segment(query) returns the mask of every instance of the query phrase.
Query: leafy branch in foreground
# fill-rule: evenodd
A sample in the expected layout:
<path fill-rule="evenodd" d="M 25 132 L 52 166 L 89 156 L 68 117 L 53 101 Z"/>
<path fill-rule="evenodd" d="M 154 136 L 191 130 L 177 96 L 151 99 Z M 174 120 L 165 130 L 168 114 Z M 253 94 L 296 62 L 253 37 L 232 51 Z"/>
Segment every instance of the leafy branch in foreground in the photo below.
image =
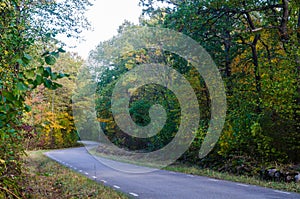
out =
<path fill-rule="evenodd" d="M 2 187 L 0 194 L 0 198 L 9 198 L 21 195 L 21 190 L 18 184 L 22 177 L 22 162 L 20 158 L 24 153 L 23 140 L 27 135 L 31 129 L 22 123 L 23 113 L 26 111 L 30 111 L 30 107 L 25 104 L 25 98 L 34 89 L 38 86 L 43 84 L 47 89 L 56 89 L 62 86 L 56 81 L 66 76 L 66 74 L 53 72 L 50 66 L 54 64 L 60 53 L 65 51 L 61 48 L 55 49 L 51 47 L 55 41 L 54 36 L 59 33 L 68 32 L 76 34 L 78 31 L 73 32 L 73 28 L 86 27 L 86 22 L 83 14 L 90 3 L 87 1 L 78 2 L 73 0 L 59 3 L 55 1 L 1 0 L 0 5 L 0 103 L 0 187 Z M 42 43 L 44 49 L 49 49 L 47 53 L 40 57 L 33 49 L 38 47 L 38 43 Z M 73 12 L 78 9 L 80 20 L 75 21 Z M 43 23 L 46 19 L 46 23 L 38 28 L 37 22 Z M 44 16 L 38 20 L 38 16 Z M 61 13 L 55 12 L 61 10 Z M 34 68 L 31 64 L 34 63 Z"/>

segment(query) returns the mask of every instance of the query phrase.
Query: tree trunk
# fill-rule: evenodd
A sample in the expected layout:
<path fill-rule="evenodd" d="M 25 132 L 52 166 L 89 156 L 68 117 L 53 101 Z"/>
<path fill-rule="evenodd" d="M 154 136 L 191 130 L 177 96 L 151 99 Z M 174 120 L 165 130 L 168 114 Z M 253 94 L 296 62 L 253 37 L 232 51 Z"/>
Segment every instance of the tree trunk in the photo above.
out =
<path fill-rule="evenodd" d="M 251 46 L 253 62 L 254 66 L 255 84 L 256 85 L 257 99 L 257 110 L 259 114 L 261 111 L 260 101 L 261 87 L 261 78 L 259 68 L 259 62 L 258 58 L 257 45 L 260 38 L 260 34 L 256 34 Z"/>

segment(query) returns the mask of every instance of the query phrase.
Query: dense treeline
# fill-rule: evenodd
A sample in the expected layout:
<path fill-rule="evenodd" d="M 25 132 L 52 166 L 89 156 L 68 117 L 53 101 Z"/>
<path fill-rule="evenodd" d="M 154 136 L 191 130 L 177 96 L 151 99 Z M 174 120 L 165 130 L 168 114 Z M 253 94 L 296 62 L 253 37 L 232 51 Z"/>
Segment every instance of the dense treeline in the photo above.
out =
<path fill-rule="evenodd" d="M 25 153 L 25 149 L 24 140 L 31 136 L 34 126 L 30 126 L 27 122 L 25 112 L 29 112 L 31 107 L 25 103 L 27 97 L 32 93 L 34 89 L 42 87 L 53 90 L 62 87 L 57 80 L 67 76 L 61 68 L 56 71 L 52 71 L 50 66 L 54 64 L 61 54 L 65 52 L 61 47 L 61 44 L 54 37 L 59 34 L 64 34 L 69 37 L 77 36 L 82 29 L 87 27 L 88 24 L 83 15 L 90 3 L 86 1 L 79 2 L 71 0 L 56 2 L 58 1 L 1 0 L 0 3 L 0 176 L 0 198 L 11 198 L 22 196 L 22 175 L 23 171 L 21 159 Z"/>
<path fill-rule="evenodd" d="M 66 54 L 62 54 L 55 64 L 50 69 L 54 71 L 60 71 L 68 74 L 68 78 L 60 79 L 56 82 L 64 86 L 63 87 L 52 90 L 47 89 L 42 85 L 29 94 L 25 103 L 31 107 L 31 111 L 25 114 L 23 119 L 27 125 L 31 126 L 33 129 L 25 141 L 26 150 L 33 149 L 39 149 L 37 148 L 46 149 L 62 148 L 76 146 L 79 137 L 78 136 L 74 121 L 72 109 L 72 97 L 75 87 L 75 81 L 78 70 L 83 64 L 83 60 L 78 55 L 67 53 Z"/>
<path fill-rule="evenodd" d="M 223 75 L 227 88 L 228 109 L 227 122 L 215 153 L 226 159 L 236 156 L 252 157 L 260 162 L 271 161 L 290 161 L 299 162 L 300 137 L 299 132 L 299 60 L 299 22 L 300 12 L 298 2 L 280 1 L 246 1 L 230 1 L 226 2 L 216 1 L 187 1 L 173 6 L 172 10 L 166 10 L 166 18 L 161 22 L 163 26 L 183 32 L 201 43 L 213 57 Z"/>
<path fill-rule="evenodd" d="M 111 44 L 127 31 L 137 26 L 126 21 L 118 30 L 119 34 L 109 41 L 100 43 L 96 49 L 89 54 L 89 72 L 82 70 L 79 79 L 92 74 L 91 80 L 97 80 L 96 95 L 96 113 L 101 127 L 109 139 L 118 146 L 131 150 L 142 152 L 155 151 L 170 143 L 177 133 L 181 120 L 181 108 L 176 95 L 163 86 L 148 84 L 135 91 L 128 90 L 132 97 L 130 101 L 129 112 L 135 123 L 142 127 L 150 124 L 149 109 L 156 104 L 160 104 L 166 111 L 167 120 L 163 129 L 156 136 L 141 139 L 127 135 L 119 128 L 111 111 L 111 99 L 114 87 L 122 75 L 142 64 L 159 63 L 170 66 L 180 72 L 190 84 L 198 100 L 200 116 L 199 128 L 195 132 L 196 136 L 188 151 L 180 157 L 180 161 L 187 162 L 204 167 L 209 167 L 232 172 L 256 174 L 260 168 L 277 163 L 292 163 L 296 164 L 300 162 L 300 41 L 300 2 L 284 0 L 243 1 L 231 0 L 227 1 L 215 0 L 195 1 L 141 0 L 140 5 L 145 9 L 139 26 L 159 27 L 166 28 L 188 35 L 206 49 L 217 65 L 226 87 L 228 110 L 225 124 L 221 137 L 211 153 L 203 159 L 199 159 L 198 153 L 207 131 L 211 113 L 211 102 L 207 86 L 191 63 L 174 53 L 157 49 L 148 49 L 130 50 L 132 46 L 128 45 L 128 52 L 111 60 L 105 59 L 115 54 Z M 73 146 L 78 138 L 76 127 L 84 139 L 98 140 L 99 136 L 92 109 L 84 109 L 90 117 L 75 127 L 71 103 L 72 92 L 77 91 L 79 98 L 87 99 L 94 88 L 90 88 L 81 82 L 75 86 L 78 71 L 83 62 L 80 58 L 73 54 L 65 54 L 60 42 L 54 38 L 61 33 L 68 37 L 77 37 L 81 30 L 89 26 L 83 14 L 90 4 L 88 0 L 79 1 L 75 0 L 58 1 L 52 0 L 42 1 L 30 0 L 0 0 L 0 7 L 0 175 L 0 198 L 11 198 L 15 196 L 22 196 L 22 189 L 19 183 L 22 182 L 22 157 L 26 148 L 53 148 Z M 74 106 L 93 107 L 88 100 L 81 103 Z M 132 82 L 135 78 L 126 80 Z M 168 77 L 173 80 L 177 78 Z"/>
<path fill-rule="evenodd" d="M 145 16 L 141 21 L 141 25 L 168 28 L 186 34 L 195 40 L 208 51 L 217 65 L 222 75 L 226 88 L 228 109 L 225 125 L 221 136 L 213 151 L 204 159 L 198 159 L 198 152 L 207 130 L 210 114 L 210 102 L 208 90 L 204 82 L 189 63 L 177 55 L 159 50 L 143 49 L 132 51 L 115 58 L 113 62 L 105 60 L 106 53 L 112 52 L 111 43 L 118 39 L 118 35 L 109 41 L 100 43 L 96 49 L 90 53 L 90 69 L 98 68 L 97 75 L 98 85 L 97 114 L 102 127 L 107 136 L 117 145 L 133 150 L 152 151 L 159 149 L 175 137 L 180 121 L 180 109 L 176 96 L 165 88 L 154 85 L 147 85 L 132 93 L 129 110 L 134 121 L 141 126 L 145 126 L 151 122 L 148 113 L 151 106 L 158 103 L 164 107 L 168 116 L 168 120 L 162 131 L 155 136 L 147 139 L 133 138 L 127 135 L 118 128 L 111 111 L 111 98 L 114 87 L 119 77 L 137 66 L 147 63 L 161 63 L 171 66 L 184 75 L 193 87 L 199 101 L 201 117 L 200 127 L 196 132 L 196 137 L 189 150 L 182 156 L 180 160 L 203 166 L 207 166 L 238 173 L 248 172 L 255 175 L 261 167 L 271 166 L 273 162 L 280 163 L 300 163 L 300 157 L 300 68 L 299 55 L 300 33 L 300 6 L 298 1 L 221 1 L 217 0 L 197 1 L 185 1 L 143 0 L 139 3 L 143 6 Z M 126 21 L 119 29 L 119 37 L 125 31 L 136 27 Z"/>

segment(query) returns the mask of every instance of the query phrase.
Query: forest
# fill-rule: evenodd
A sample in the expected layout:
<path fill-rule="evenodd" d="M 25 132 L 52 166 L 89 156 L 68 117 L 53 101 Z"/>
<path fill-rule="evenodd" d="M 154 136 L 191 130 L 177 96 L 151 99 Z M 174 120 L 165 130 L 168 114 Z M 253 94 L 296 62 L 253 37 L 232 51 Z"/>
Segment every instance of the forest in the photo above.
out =
<path fill-rule="evenodd" d="M 156 151 L 172 141 L 179 129 L 182 114 L 177 96 L 171 91 L 160 85 L 148 84 L 132 92 L 129 107 L 129 112 L 135 123 L 143 127 L 151 123 L 149 108 L 156 104 L 160 104 L 166 110 L 167 118 L 165 126 L 157 135 L 143 139 L 130 136 L 123 132 L 116 122 L 117 117 L 122 117 L 121 112 L 118 116 L 112 114 L 112 94 L 121 76 L 141 65 L 153 63 L 163 63 L 179 71 L 190 83 L 198 99 L 200 116 L 199 127 L 195 132 L 195 138 L 188 150 L 178 159 L 180 161 L 239 174 L 258 175 L 262 168 L 267 168 L 279 164 L 299 164 L 300 141 L 299 126 L 299 62 L 300 20 L 299 5 L 295 2 L 281 1 L 249 1 L 245 2 L 233 1 L 223 2 L 215 0 L 211 1 L 140 1 L 144 9 L 144 13 L 138 26 L 126 21 L 119 28 L 119 35 L 106 42 L 101 42 L 96 49 L 90 53 L 88 67 L 94 74 L 93 78 L 97 78 L 96 99 L 97 116 L 104 129 L 105 134 L 117 146 L 131 150 L 146 152 Z M 113 43 L 117 43 L 120 37 L 130 30 L 133 31 L 140 26 L 166 28 L 185 34 L 199 43 L 211 56 L 221 74 L 226 90 L 227 112 L 225 124 L 218 142 L 209 155 L 204 158 L 198 158 L 198 152 L 207 133 L 211 112 L 211 100 L 206 83 L 199 75 L 190 62 L 175 54 L 161 49 L 145 49 L 133 50 L 130 41 L 122 55 L 110 58 L 111 52 L 115 51 Z M 95 131 L 91 130 L 84 136 L 97 138 L 97 134 L 91 135 Z M 136 80 L 128 78 L 123 84 Z"/>
<path fill-rule="evenodd" d="M 77 122 L 72 109 L 80 104 L 72 103 L 72 96 L 86 100 L 88 85 L 78 84 L 77 79 L 89 77 L 94 81 L 95 97 L 94 104 L 97 122 L 108 139 L 116 146 L 129 151 L 148 153 L 156 151 L 171 143 L 176 136 L 185 117 L 177 93 L 158 83 L 147 84 L 133 91 L 127 90 L 130 96 L 128 112 L 135 124 L 144 127 L 152 123 L 151 112 L 153 106 L 159 104 L 165 111 L 166 121 L 158 134 L 141 138 L 129 135 L 118 125 L 118 117 L 123 117 L 121 113 L 115 115 L 112 109 L 114 90 L 120 79 L 141 66 L 154 63 L 166 65 L 174 69 L 183 76 L 193 90 L 198 107 L 194 114 L 191 103 L 187 105 L 190 119 L 199 117 L 197 128 L 193 130 L 193 139 L 186 151 L 178 158 L 177 162 L 239 175 L 258 176 L 265 170 L 274 168 L 284 175 L 289 172 L 300 173 L 300 6 L 300 0 L 252 0 L 244 1 L 230 0 L 226 1 L 214 0 L 140 0 L 140 7 L 144 9 L 138 25 L 127 21 L 121 24 L 116 35 L 109 40 L 100 42 L 85 60 L 75 53 L 65 51 L 63 42 L 56 38 L 61 34 L 69 37 L 78 38 L 82 30 L 89 29 L 90 25 L 84 15 L 91 3 L 87 0 L 79 1 L 73 0 L 57 1 L 1 0 L 0 5 L 0 180 L 0 196 L 22 195 L 22 188 L 19 183 L 24 178 L 22 158 L 28 150 L 63 148 L 77 146 L 78 139 L 99 141 L 99 133 L 95 128 L 93 118 L 85 118 L 83 122 Z M 205 50 L 213 61 L 221 76 L 226 95 L 226 117 L 219 137 L 206 157 L 199 157 L 199 152 L 209 129 L 212 113 L 213 99 L 205 78 L 201 76 L 191 61 L 186 59 L 179 54 L 160 48 L 134 48 L 129 41 L 137 41 L 138 36 L 125 41 L 121 40 L 129 32 L 133 33 L 141 27 L 162 29 L 177 32 L 190 38 Z M 178 93 L 186 92 L 179 77 L 170 76 L 168 81 L 176 81 Z M 125 50 L 120 56 L 115 54 L 119 41 Z M 124 80 L 123 85 L 129 84 L 142 77 L 131 77 Z M 295 176 L 279 179 L 287 182 L 296 181 Z M 158 69 L 152 75 L 153 81 L 160 78 L 154 74 L 162 69 Z M 93 110 L 85 109 L 88 113 L 93 114 Z M 79 106 L 91 106 L 88 102 Z M 135 129 L 129 129 L 135 133 Z"/>

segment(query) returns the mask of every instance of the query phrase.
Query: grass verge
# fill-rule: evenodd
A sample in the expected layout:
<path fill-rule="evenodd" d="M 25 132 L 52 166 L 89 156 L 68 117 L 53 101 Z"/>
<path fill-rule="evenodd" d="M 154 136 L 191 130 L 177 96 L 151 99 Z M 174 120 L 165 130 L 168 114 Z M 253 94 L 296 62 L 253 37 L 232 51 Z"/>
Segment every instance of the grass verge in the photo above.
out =
<path fill-rule="evenodd" d="M 290 182 L 292 183 L 281 182 L 269 181 L 261 180 L 260 178 L 256 177 L 252 177 L 240 175 L 239 176 L 228 173 L 219 172 L 208 169 L 201 169 L 196 167 L 184 165 L 179 163 L 177 164 L 171 165 L 163 169 L 194 175 L 205 176 L 217 179 L 224 180 L 241 183 L 252 185 L 255 185 L 279 190 L 291 192 L 296 192 L 300 193 L 300 183 Z"/>
<path fill-rule="evenodd" d="M 26 175 L 26 179 L 23 185 L 25 197 L 29 199 L 33 199 L 37 198 L 42 199 L 76 199 L 78 198 L 83 199 L 87 198 L 100 199 L 127 199 L 127 196 L 110 188 L 97 183 L 96 182 L 81 175 L 59 164 L 43 155 L 43 151 L 36 151 L 32 152 L 28 152 L 28 156 L 25 162 L 25 167 L 27 170 Z"/>

